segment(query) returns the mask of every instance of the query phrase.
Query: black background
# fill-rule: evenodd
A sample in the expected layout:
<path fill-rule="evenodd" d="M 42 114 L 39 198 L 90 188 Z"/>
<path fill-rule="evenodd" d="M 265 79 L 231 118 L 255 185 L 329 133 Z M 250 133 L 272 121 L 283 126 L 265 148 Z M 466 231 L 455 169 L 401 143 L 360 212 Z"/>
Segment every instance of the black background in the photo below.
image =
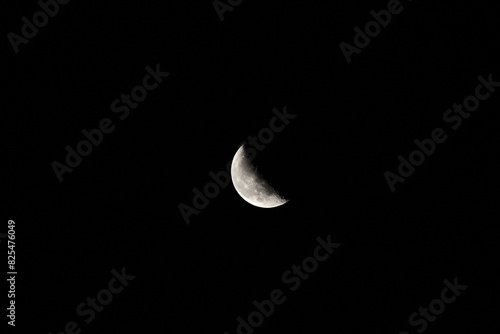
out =
<path fill-rule="evenodd" d="M 17 310 L 15 331 L 61 332 L 68 321 L 78 321 L 83 333 L 168 331 L 178 333 L 236 333 L 236 318 L 253 312 L 252 300 L 266 300 L 273 289 L 282 289 L 288 299 L 254 333 L 304 333 L 417 332 L 408 323 L 409 315 L 439 296 L 445 279 L 457 279 L 469 288 L 425 329 L 427 333 L 469 333 L 497 329 L 498 312 L 498 121 L 499 92 L 493 93 L 456 132 L 441 120 L 444 111 L 474 92 L 479 74 L 500 81 L 498 61 L 498 16 L 489 2 L 464 1 L 447 4 L 425 1 L 401 1 L 404 8 L 348 65 L 338 45 L 342 42 L 353 43 L 355 25 L 361 28 L 372 19 L 369 11 L 386 9 L 387 1 L 296 2 L 247 0 L 220 19 L 210 1 L 132 1 L 116 3 L 77 1 L 61 6 L 58 14 L 16 55 L 5 37 L 3 149 L 4 224 L 9 219 L 16 221 Z M 223 170 L 240 143 L 269 125 L 273 108 L 284 109 L 297 116 L 259 155 L 260 169 L 292 201 L 278 208 L 265 210 L 247 204 L 230 185 L 187 225 L 177 207 L 181 202 L 192 206 L 193 187 L 202 188 L 210 179 L 208 173 Z M 392 194 L 383 176 L 386 169 L 396 173 L 399 155 L 407 156 L 415 147 L 413 140 L 428 138 L 435 127 L 443 127 L 449 138 Z M 94 128 L 107 116 L 117 128 L 59 184 L 50 163 L 65 161 L 65 145 L 75 146 L 83 138 L 81 130 Z M 342 246 L 293 293 L 281 281 L 282 273 L 312 254 L 318 236 L 329 236 Z M 137 277 L 88 325 L 75 313 L 76 306 L 108 285 L 112 269 L 122 269 Z M 141 83 L 147 66 L 156 66 L 171 74 L 123 121 L 110 111 L 111 102 Z M 10 31 L 20 34 L 23 16 L 30 18 L 39 8 L 35 1 L 14 3 L 2 12 L 4 36 Z"/>

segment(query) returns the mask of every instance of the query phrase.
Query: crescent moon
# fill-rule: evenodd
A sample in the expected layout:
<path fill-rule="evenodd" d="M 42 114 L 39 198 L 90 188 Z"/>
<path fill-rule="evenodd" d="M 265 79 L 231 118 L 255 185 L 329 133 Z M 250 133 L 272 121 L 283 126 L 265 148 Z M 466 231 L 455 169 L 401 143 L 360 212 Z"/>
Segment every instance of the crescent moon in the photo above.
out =
<path fill-rule="evenodd" d="M 272 208 L 280 206 L 288 202 L 288 200 L 281 195 L 265 180 L 261 174 L 257 172 L 257 168 L 252 163 L 245 148 L 245 144 L 243 144 L 236 153 L 232 161 L 231 168 L 231 178 L 234 186 L 238 194 L 247 202 L 255 206 L 263 208 Z"/>

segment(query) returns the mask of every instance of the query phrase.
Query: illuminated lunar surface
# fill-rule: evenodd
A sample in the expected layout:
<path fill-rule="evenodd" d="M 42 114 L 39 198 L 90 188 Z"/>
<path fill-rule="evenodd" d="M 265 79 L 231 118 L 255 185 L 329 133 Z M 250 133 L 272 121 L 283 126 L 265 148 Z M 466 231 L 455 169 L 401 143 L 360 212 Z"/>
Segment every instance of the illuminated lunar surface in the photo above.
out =
<path fill-rule="evenodd" d="M 257 172 L 257 168 L 253 165 L 245 149 L 243 144 L 236 153 L 232 161 L 231 170 L 231 176 L 234 187 L 240 196 L 249 203 L 255 206 L 263 208 L 272 208 L 280 206 L 289 201 L 282 196 Z"/>

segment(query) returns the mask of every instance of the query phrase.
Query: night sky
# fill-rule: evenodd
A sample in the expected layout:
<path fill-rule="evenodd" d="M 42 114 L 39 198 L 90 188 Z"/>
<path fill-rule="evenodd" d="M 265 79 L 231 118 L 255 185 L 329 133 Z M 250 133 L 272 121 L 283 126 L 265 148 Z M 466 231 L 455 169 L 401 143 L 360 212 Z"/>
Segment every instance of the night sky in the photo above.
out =
<path fill-rule="evenodd" d="M 4 35 L 4 99 L 2 134 L 4 206 L 0 238 L 6 264 L 7 221 L 16 221 L 16 327 L 3 323 L 9 332 L 74 333 L 240 333 L 481 333 L 496 330 L 499 308 L 498 120 L 500 104 L 499 19 L 489 3 L 463 2 L 446 4 L 420 0 L 309 2 L 220 0 L 223 22 L 212 1 L 135 1 L 123 3 L 76 1 L 58 5 L 58 12 L 32 37 L 14 47 L 8 33 L 23 37 L 23 16 L 33 23 L 33 14 L 42 9 L 36 1 L 10 3 L 2 12 Z M 241 199 L 230 181 L 196 209 L 195 191 L 202 193 L 214 174 L 222 175 L 240 145 L 261 133 L 284 109 L 290 116 L 269 142 L 256 149 L 255 166 L 289 202 L 272 210 L 256 207 Z M 238 328 L 238 316 L 247 322 L 257 303 L 270 299 L 273 291 L 281 300 L 259 326 Z M 366 34 L 365 27 L 381 10 L 399 12 L 363 46 L 355 28 Z M 117 288 L 109 303 L 92 311 L 86 300 Z M 92 151 L 85 156 L 78 153 L 78 144 L 88 139 L 84 133 L 94 133 Z M 424 316 L 411 314 L 440 303 L 446 307 L 440 314 Z M 309 274 L 292 272 L 306 260 L 316 265 Z M 2 307 L 6 313 L 8 285 L 4 284 Z M 471 112 L 453 105 L 476 102 Z M 455 295 L 448 284 L 468 286 Z M 414 153 L 419 141 L 430 153 Z M 80 157 L 67 162 L 68 147 Z M 346 57 L 341 43 L 357 50 Z M 324 244 L 328 239 L 336 246 L 331 255 Z M 117 278 L 122 270 L 131 277 L 124 283 Z M 193 214 L 183 215 L 180 206 L 193 208 Z M 388 172 L 405 182 L 388 181 Z"/>

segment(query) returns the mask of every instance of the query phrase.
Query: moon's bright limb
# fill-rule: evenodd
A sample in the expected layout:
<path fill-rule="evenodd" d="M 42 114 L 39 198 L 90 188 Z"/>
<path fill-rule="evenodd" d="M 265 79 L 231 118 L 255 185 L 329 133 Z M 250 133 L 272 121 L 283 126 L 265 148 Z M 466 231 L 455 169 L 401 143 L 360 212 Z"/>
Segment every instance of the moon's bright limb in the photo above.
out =
<path fill-rule="evenodd" d="M 282 196 L 257 172 L 257 168 L 252 164 L 243 144 L 236 153 L 232 161 L 231 170 L 231 176 L 234 187 L 240 196 L 249 203 L 255 206 L 263 208 L 273 208 L 284 204 L 289 201 Z"/>

